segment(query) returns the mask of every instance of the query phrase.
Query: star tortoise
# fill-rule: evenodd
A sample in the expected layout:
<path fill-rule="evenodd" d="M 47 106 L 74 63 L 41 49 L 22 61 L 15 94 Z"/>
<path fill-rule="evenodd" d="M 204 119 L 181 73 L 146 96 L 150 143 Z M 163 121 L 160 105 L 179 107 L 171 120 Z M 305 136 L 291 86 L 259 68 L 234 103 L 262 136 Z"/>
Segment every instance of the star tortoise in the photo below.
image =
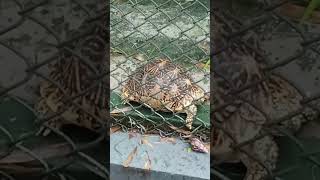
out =
<path fill-rule="evenodd" d="M 128 80 L 124 86 L 121 95 L 125 103 L 132 101 L 138 102 L 150 107 L 157 111 L 173 112 L 178 113 L 186 113 L 187 115 L 185 122 L 188 129 L 192 129 L 193 120 L 197 112 L 197 108 L 196 105 L 204 101 L 206 97 L 204 91 L 201 87 L 194 83 L 189 74 L 180 66 L 165 58 L 159 58 L 146 64 L 145 66 L 138 68 Z"/>

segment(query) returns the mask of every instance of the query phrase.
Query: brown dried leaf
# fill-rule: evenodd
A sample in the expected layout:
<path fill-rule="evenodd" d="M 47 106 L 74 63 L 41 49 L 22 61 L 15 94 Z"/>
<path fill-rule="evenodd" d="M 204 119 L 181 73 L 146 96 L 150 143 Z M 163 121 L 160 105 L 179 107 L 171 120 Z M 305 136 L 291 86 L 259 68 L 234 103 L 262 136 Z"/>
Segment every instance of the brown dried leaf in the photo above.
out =
<path fill-rule="evenodd" d="M 188 138 L 192 137 L 192 134 L 188 134 L 190 135 L 183 135 L 180 137 L 184 138 Z"/>
<path fill-rule="evenodd" d="M 137 137 L 139 133 L 139 130 L 135 129 L 131 129 L 128 133 L 129 139 L 134 138 L 132 137 Z"/>
<path fill-rule="evenodd" d="M 188 131 L 178 128 L 174 126 L 170 125 L 169 127 L 177 132 L 182 133 L 187 135 L 192 134 L 190 131 Z"/>
<path fill-rule="evenodd" d="M 128 133 L 129 139 L 130 139 L 134 137 L 137 137 L 137 134 L 134 132 L 130 132 Z"/>
<path fill-rule="evenodd" d="M 152 149 L 153 147 L 153 145 L 148 141 L 147 137 L 144 136 L 141 140 L 141 144 L 145 144 L 151 147 Z"/>
<path fill-rule="evenodd" d="M 111 134 L 116 132 L 120 130 L 122 128 L 119 126 L 115 126 L 110 128 L 110 132 Z"/>
<path fill-rule="evenodd" d="M 132 162 L 133 158 L 137 153 L 137 146 L 136 146 L 133 151 L 129 154 L 127 159 L 123 164 L 124 167 L 128 167 L 131 162 Z"/>
<path fill-rule="evenodd" d="M 168 137 L 161 137 L 160 140 L 160 142 L 169 142 L 173 144 L 176 144 L 176 139 L 171 137 L 172 138 Z"/>
<path fill-rule="evenodd" d="M 206 64 L 204 63 L 197 63 L 196 66 L 197 67 L 201 69 L 205 68 Z"/>
<path fill-rule="evenodd" d="M 208 149 L 206 147 L 202 141 L 200 139 L 196 138 L 191 138 L 191 142 L 190 142 L 192 150 L 196 152 L 205 153 L 209 153 Z"/>
<path fill-rule="evenodd" d="M 133 110 L 133 108 L 131 107 L 125 107 L 121 108 L 115 109 L 110 112 L 111 115 L 117 115 L 115 114 L 125 113 Z"/>
<path fill-rule="evenodd" d="M 144 169 L 149 170 L 147 171 L 151 170 L 151 162 L 148 152 L 147 155 L 147 161 L 145 162 Z"/>
<path fill-rule="evenodd" d="M 145 55 L 143 54 L 137 54 L 133 56 L 133 58 L 139 61 L 145 61 Z"/>

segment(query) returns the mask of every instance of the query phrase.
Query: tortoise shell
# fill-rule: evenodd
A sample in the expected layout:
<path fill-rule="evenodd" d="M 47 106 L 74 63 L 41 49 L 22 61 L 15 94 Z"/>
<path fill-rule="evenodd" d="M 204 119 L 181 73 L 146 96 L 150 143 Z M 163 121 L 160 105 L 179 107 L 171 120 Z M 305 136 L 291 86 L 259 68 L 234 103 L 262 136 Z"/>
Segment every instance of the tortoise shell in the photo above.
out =
<path fill-rule="evenodd" d="M 122 97 L 126 102 L 133 101 L 144 104 L 156 110 L 164 111 L 168 111 L 187 114 L 186 122 L 189 129 L 191 129 L 193 119 L 197 112 L 197 107 L 194 105 L 205 100 L 205 94 L 203 89 L 194 83 L 189 74 L 180 66 L 165 58 L 159 58 L 137 69 L 129 79 L 122 89 Z"/>

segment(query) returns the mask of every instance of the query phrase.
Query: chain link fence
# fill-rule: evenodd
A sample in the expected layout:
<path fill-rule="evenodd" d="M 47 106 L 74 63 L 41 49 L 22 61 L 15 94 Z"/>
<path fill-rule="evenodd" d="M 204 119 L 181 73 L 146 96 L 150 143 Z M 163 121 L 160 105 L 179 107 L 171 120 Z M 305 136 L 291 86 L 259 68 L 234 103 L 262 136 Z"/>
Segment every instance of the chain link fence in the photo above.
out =
<path fill-rule="evenodd" d="M 224 81 L 234 85 L 234 90 L 232 85 L 224 87 L 214 87 L 214 92 L 219 92 L 219 88 L 224 88 L 224 96 L 232 99 L 212 108 L 217 119 L 212 119 L 213 130 L 211 140 L 213 144 L 212 153 L 219 153 L 218 157 L 214 156 L 211 171 L 215 179 L 263 179 L 256 174 L 245 177 L 246 170 L 236 164 L 231 165 L 218 163 L 220 157 L 221 162 L 229 162 L 227 158 L 222 156 L 229 152 L 227 147 L 221 149 L 222 143 L 228 144 L 228 140 L 219 137 L 228 137 L 231 142 L 230 148 L 236 152 L 228 156 L 241 160 L 247 169 L 247 173 L 254 170 L 258 166 L 266 168 L 270 179 L 292 179 L 301 177 L 298 170 L 309 165 L 305 164 L 297 168 L 294 159 L 309 150 L 301 139 L 285 129 L 281 129 L 278 125 L 283 124 L 290 125 L 289 120 L 293 120 L 307 110 L 311 113 L 310 117 L 302 117 L 315 120 L 319 119 L 319 95 L 320 91 L 319 84 L 319 46 L 320 41 L 319 24 L 298 24 L 304 10 L 294 1 L 277 2 L 263 7 L 254 4 L 249 11 L 248 4 L 244 5 L 240 3 L 231 10 L 229 6 L 221 2 L 213 10 L 211 32 L 214 37 L 212 54 L 214 63 L 214 76 L 225 78 Z M 245 109 L 242 113 L 243 119 L 237 119 L 230 114 L 239 112 L 230 108 L 237 101 L 246 102 L 236 108 L 243 109 L 246 103 L 259 112 L 271 112 L 261 106 L 257 100 L 259 98 L 257 85 L 264 85 L 264 83 L 273 83 L 275 74 L 286 79 L 289 85 L 280 84 L 270 93 L 279 95 L 278 100 L 275 95 L 273 102 L 273 113 L 262 114 L 266 119 L 266 123 L 259 124 L 260 116 L 256 116 L 253 110 Z M 270 154 L 271 148 L 265 147 L 266 137 L 274 136 L 273 130 L 277 130 L 278 135 L 287 137 L 294 145 L 290 148 L 297 146 L 299 150 L 295 151 L 295 155 L 287 160 L 288 164 L 280 166 L 275 169 L 269 164 L 275 156 Z M 303 156 L 315 170 L 312 174 L 314 179 L 319 163 L 316 153 Z M 260 69 L 263 76 L 250 79 L 250 74 L 254 76 L 259 65 L 255 65 L 255 62 L 267 64 Z M 255 37 L 252 31 L 262 39 L 259 43 L 262 47 L 263 51 L 256 46 L 255 41 L 247 37 Z M 248 76 L 243 75 L 240 79 L 233 78 L 240 76 L 242 70 L 239 62 L 244 63 L 247 68 Z M 297 101 L 298 105 L 294 105 L 295 98 L 292 89 L 301 93 L 301 100 Z M 282 150 L 278 159 L 283 161 L 283 157 L 293 152 L 288 149 Z M 227 29 L 222 37 L 218 37 L 215 28 L 223 28 Z M 232 68 L 232 60 L 218 58 L 222 57 L 227 57 L 240 61 L 233 64 L 234 68 L 232 72 L 226 72 Z M 233 124 L 229 124 L 227 119 L 220 122 L 219 114 L 225 118 L 229 119 Z M 243 55 L 247 55 L 244 61 L 240 55 L 232 56 L 240 51 Z M 249 122 L 251 117 L 256 124 L 253 129 Z M 250 57 L 255 57 L 254 63 L 249 65 Z M 287 104 L 282 103 L 281 98 L 287 98 Z M 217 21 L 225 27 L 217 27 Z M 251 100 L 250 96 L 256 94 L 255 99 Z M 259 155 L 258 148 L 265 152 Z M 295 175 L 285 178 L 290 172 Z M 224 39 L 225 43 L 220 43 L 219 38 Z M 225 75 L 221 72 L 225 64 Z M 241 15 L 236 15 L 236 11 L 241 11 Z M 262 128 L 260 132 L 255 131 L 260 127 Z M 238 157 L 236 151 L 243 155 Z M 312 20 L 316 22 L 315 15 Z M 315 146 L 312 151 L 317 151 Z M 266 146 L 272 147 L 272 143 Z M 246 112 L 251 114 L 247 116 Z M 254 150 L 255 144 L 257 149 Z M 287 107 L 279 107 L 282 105 Z"/>
<path fill-rule="evenodd" d="M 127 1 L 113 0 L 111 4 L 110 32 L 111 36 L 110 82 L 111 94 L 111 113 L 112 119 L 111 126 L 115 129 L 121 129 L 124 131 L 137 131 L 144 134 L 149 133 L 153 133 L 168 137 L 175 136 L 183 138 L 187 138 L 193 135 L 199 137 L 204 141 L 209 141 L 210 130 L 209 111 L 209 103 L 203 103 L 197 106 L 197 112 L 193 122 L 193 127 L 190 132 L 186 127 L 186 118 L 185 113 L 171 112 L 160 111 L 149 103 L 145 104 L 131 101 L 127 103 L 123 103 L 124 98 L 121 97 L 122 90 L 130 78 L 134 77 L 138 70 L 157 59 L 162 58 L 168 59 L 182 67 L 183 71 L 192 77 L 195 83 L 204 90 L 206 95 L 209 95 L 210 72 L 209 45 L 209 0 L 197 0 L 187 1 L 183 0 L 135 1 Z M 169 90 L 175 84 L 179 84 L 182 79 L 175 81 L 170 79 Z M 159 83 L 162 91 L 166 91 L 164 85 Z M 171 72 L 164 72 L 163 76 L 165 76 Z M 145 73 L 143 76 L 147 78 L 149 74 Z M 178 100 L 178 104 L 183 102 Z"/>
<path fill-rule="evenodd" d="M 66 107 L 78 102 L 78 98 L 86 96 L 88 92 L 92 93 L 95 88 L 105 77 L 106 72 L 90 73 L 89 79 L 95 82 L 80 91 L 62 96 L 65 107 L 45 117 L 38 116 L 33 104 L 38 101 L 27 102 L 9 92 L 22 92 L 16 90 L 32 81 L 45 80 L 50 82 L 58 87 L 61 82 L 57 82 L 45 69 L 47 65 L 61 60 L 61 54 L 95 68 L 94 64 L 78 53 L 77 49 L 82 48 L 77 45 L 80 39 L 85 39 L 92 33 L 92 29 L 82 31 L 71 38 L 65 29 L 77 29 L 81 25 L 95 23 L 105 26 L 100 19 L 109 13 L 95 9 L 97 2 L 84 2 L 72 0 L 51 2 L 47 1 L 34 2 L 30 1 L 22 3 L 18 1 L 7 3 L 1 0 L 1 8 L 10 9 L 10 17 L 1 14 L 7 24 L 1 24 L 0 35 L 0 42 L 2 50 L 10 54 L 7 58 L 3 55 L 1 59 L 19 59 L 16 64 L 23 62 L 20 70 L 23 75 L 21 79 L 1 88 L 1 109 L 6 109 L 3 115 L 4 119 L 0 124 L 1 143 L 0 164 L 0 174 L 5 179 L 25 178 L 26 175 L 48 177 L 56 179 L 75 179 L 83 175 L 91 175 L 101 179 L 107 177 L 108 173 L 106 164 L 108 156 L 106 152 L 98 153 L 105 149 L 105 133 L 98 137 L 88 132 L 84 137 L 82 128 L 79 132 L 73 128 L 64 130 L 51 128 L 52 136 L 43 137 L 35 135 L 43 122 L 51 120 L 67 111 Z M 184 130 L 185 122 L 185 116 L 174 113 L 162 113 L 134 103 L 122 104 L 120 97 L 121 89 L 135 69 L 158 57 L 164 57 L 176 62 L 185 68 L 205 91 L 209 93 L 209 71 L 207 67 L 210 61 L 209 56 L 209 1 L 194 0 L 190 1 L 119 1 L 111 1 L 110 25 L 111 29 L 110 94 L 111 118 L 113 127 L 117 126 L 124 130 L 136 129 L 143 133 L 159 133 L 164 136 L 177 135 L 183 137 L 190 137 L 190 131 Z M 281 58 L 264 69 L 268 72 L 273 72 L 288 67 L 293 61 L 303 65 L 303 69 L 311 69 L 318 73 L 320 70 L 307 63 L 316 63 L 319 55 L 319 34 L 310 32 L 303 29 L 279 12 L 280 8 L 287 5 L 288 1 L 266 8 L 257 15 L 252 23 L 243 23 L 239 32 L 233 32 L 230 39 L 236 39 L 248 31 L 262 27 L 273 35 L 279 32 L 283 26 L 290 30 L 288 34 L 299 36 L 300 40 L 300 50 L 289 57 Z M 210 136 L 209 106 L 205 104 L 198 106 L 198 112 L 193 125 L 192 135 L 201 137 L 203 141 L 208 141 Z M 303 94 L 302 105 L 318 111 L 320 105 L 314 104 L 319 98 L 320 90 L 312 95 Z M 62 7 L 72 10 L 74 17 L 86 17 L 86 22 L 62 19 L 59 14 L 68 13 Z M 301 113 L 302 108 L 274 121 L 281 122 Z M 104 118 L 99 118 L 80 105 L 75 105 L 98 122 Z M 53 8 L 58 10 L 54 13 L 55 20 L 44 21 L 52 17 L 48 15 Z M 307 156 L 313 164 L 320 164 L 311 156 Z M 213 169 L 213 173 L 221 178 L 228 179 Z M 239 93 L 253 86 L 249 85 L 235 92 Z M 25 29 L 29 24 L 36 32 Z M 240 144 L 244 145 L 254 142 L 250 140 Z M 104 124 L 100 132 L 107 132 Z M 40 123 L 36 123 L 35 119 L 40 119 Z M 260 81 L 267 80 L 268 75 Z M 290 137 L 296 142 L 298 142 L 294 137 Z M 66 88 L 61 84 L 60 89 Z M 33 43 L 39 45 L 34 47 Z M 33 35 L 26 36 L 29 33 Z"/>
<path fill-rule="evenodd" d="M 101 108 L 106 108 L 108 96 L 102 94 L 108 94 L 106 79 L 106 72 L 101 64 L 106 65 L 108 35 L 107 18 L 109 14 L 105 1 L 93 1 L 69 0 L 50 1 L 45 0 L 41 1 L 0 1 L 0 30 L 1 68 L 0 112 L 1 116 L 0 129 L 0 179 L 23 179 L 31 177 L 45 179 L 77 179 L 81 178 L 106 179 L 109 173 L 107 165 L 109 161 L 106 138 L 108 130 L 106 126 L 106 116 L 99 116 L 90 109 L 90 96 L 96 94 L 94 98 L 101 102 L 92 105 Z M 58 128 L 47 122 L 57 122 L 59 118 L 64 119 L 66 124 L 78 124 L 80 129 L 73 127 L 66 127 Z M 41 113 L 34 107 L 42 99 L 47 105 L 46 113 Z M 91 125 L 103 121 L 97 134 L 86 130 Z M 39 128 L 44 126 L 52 131 L 46 137 L 39 134 Z M 90 122 L 81 121 L 72 118 L 83 116 Z M 44 86 L 43 82 L 47 82 L 50 86 Z M 53 91 L 61 93 L 53 96 Z"/>

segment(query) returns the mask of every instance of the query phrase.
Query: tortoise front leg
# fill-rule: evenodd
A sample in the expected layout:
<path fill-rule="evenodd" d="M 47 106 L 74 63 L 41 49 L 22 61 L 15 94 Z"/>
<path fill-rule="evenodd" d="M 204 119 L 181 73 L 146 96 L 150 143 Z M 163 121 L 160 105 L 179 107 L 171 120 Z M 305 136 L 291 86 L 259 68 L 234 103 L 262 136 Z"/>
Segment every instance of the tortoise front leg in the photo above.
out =
<path fill-rule="evenodd" d="M 192 126 L 193 120 L 197 112 L 197 107 L 195 105 L 191 105 L 187 107 L 186 112 L 187 115 L 186 120 L 186 127 L 191 130 L 192 128 Z"/>

